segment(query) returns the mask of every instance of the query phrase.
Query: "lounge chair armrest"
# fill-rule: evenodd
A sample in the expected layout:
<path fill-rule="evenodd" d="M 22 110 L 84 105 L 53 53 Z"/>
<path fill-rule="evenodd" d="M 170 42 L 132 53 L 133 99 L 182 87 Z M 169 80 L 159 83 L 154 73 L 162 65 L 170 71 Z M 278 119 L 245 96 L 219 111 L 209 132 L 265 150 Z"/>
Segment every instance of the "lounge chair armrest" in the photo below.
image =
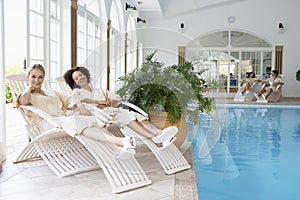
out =
<path fill-rule="evenodd" d="M 275 91 L 278 91 L 280 89 L 281 85 L 282 84 L 278 84 L 276 87 Z"/>
<path fill-rule="evenodd" d="M 36 107 L 29 105 L 22 105 L 20 106 L 23 110 L 24 109 L 28 110 L 36 114 L 50 123 L 54 126 L 56 127 L 60 127 L 60 126 L 54 119 L 54 118 L 42 110 Z"/>
<path fill-rule="evenodd" d="M 141 114 L 145 117 L 148 118 L 148 114 L 143 110 L 137 106 L 131 103 L 127 102 L 122 102 L 122 104 L 131 108 L 135 110 Z"/>
<path fill-rule="evenodd" d="M 254 81 L 251 86 L 253 88 L 258 82 L 259 81 Z"/>

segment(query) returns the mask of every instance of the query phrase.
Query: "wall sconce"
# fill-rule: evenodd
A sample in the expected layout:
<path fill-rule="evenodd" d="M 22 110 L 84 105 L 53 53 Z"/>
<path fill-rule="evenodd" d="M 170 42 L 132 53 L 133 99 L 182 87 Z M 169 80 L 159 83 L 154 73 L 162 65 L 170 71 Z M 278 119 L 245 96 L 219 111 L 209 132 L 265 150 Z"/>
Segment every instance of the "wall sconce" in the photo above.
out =
<path fill-rule="evenodd" d="M 129 5 L 131 4 L 126 3 L 125 6 L 125 10 L 132 9 L 133 10 L 137 10 L 135 6 Z"/>
<path fill-rule="evenodd" d="M 179 30 L 182 34 L 185 30 L 185 24 L 183 22 L 180 24 L 180 28 Z"/>
<path fill-rule="evenodd" d="M 280 33 L 284 33 L 285 32 L 285 28 L 282 22 L 279 22 L 278 25 L 278 30 Z"/>
<path fill-rule="evenodd" d="M 141 18 L 137 17 L 137 23 L 141 23 L 139 22 L 143 23 L 146 23 L 146 20 Z"/>

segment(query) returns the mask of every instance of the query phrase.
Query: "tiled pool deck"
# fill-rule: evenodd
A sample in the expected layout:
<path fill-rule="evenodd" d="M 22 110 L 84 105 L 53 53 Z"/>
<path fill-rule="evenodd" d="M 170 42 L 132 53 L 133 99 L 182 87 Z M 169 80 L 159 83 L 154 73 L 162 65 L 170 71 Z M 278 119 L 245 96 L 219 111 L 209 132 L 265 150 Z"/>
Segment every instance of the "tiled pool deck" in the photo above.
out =
<path fill-rule="evenodd" d="M 62 178 L 58 178 L 47 166 L 41 159 L 33 162 L 28 162 L 16 164 L 12 164 L 12 160 L 16 154 L 24 144 L 26 140 L 26 134 L 23 120 L 17 110 L 11 104 L 7 104 L 6 112 L 7 134 L 7 159 L 3 164 L 3 169 L 0 175 L 0 200 L 22 200 L 26 199 L 35 200 L 41 199 L 46 200 L 70 200 L 122 200 L 136 199 L 151 200 L 197 200 L 198 198 L 194 172 L 194 168 L 172 175 L 165 175 L 157 162 L 155 158 L 146 160 L 141 157 L 137 157 L 141 164 L 146 170 L 149 165 L 156 167 L 156 170 L 146 171 L 148 176 L 152 180 L 152 184 L 146 187 L 119 194 L 112 194 L 110 185 L 101 170 L 92 171 L 73 176 Z M 300 98 L 283 98 L 278 102 L 268 104 L 272 105 L 295 105 L 300 106 Z M 193 167 L 193 162 L 191 148 L 185 148 L 184 155 Z M 235 104 L 238 102 L 233 102 L 231 98 L 217 98 L 215 102 L 223 104 Z M 257 104 L 254 102 L 245 102 L 241 104 Z"/>
<path fill-rule="evenodd" d="M 147 173 L 148 177 L 152 180 L 152 184 L 148 186 L 119 194 L 113 194 L 107 179 L 101 170 L 97 170 L 59 179 L 48 167 L 43 160 L 13 164 L 12 161 L 16 154 L 22 147 L 25 143 L 26 139 L 26 132 L 23 120 L 19 112 L 11 104 L 7 104 L 6 108 L 7 144 L 7 159 L 3 164 L 2 172 L 0 175 L 0 200 L 25 200 L 23 199 L 38 200 L 42 199 L 45 200 L 72 200 L 127 200 L 131 199 L 156 200 L 191 199 L 197 199 L 197 194 L 193 168 L 174 175 L 165 175 L 156 158 L 147 158 L 136 156 L 139 162 Z M 186 158 L 189 159 L 189 163 L 192 164 L 191 148 L 184 148 Z"/>

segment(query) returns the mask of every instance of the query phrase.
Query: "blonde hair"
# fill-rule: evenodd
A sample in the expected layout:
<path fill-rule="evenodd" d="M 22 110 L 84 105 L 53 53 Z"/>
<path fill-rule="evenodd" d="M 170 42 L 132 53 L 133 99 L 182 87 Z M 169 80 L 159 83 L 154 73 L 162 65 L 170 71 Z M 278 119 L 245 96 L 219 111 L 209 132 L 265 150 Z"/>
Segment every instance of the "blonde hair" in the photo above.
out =
<path fill-rule="evenodd" d="M 40 64 L 34 64 L 33 66 L 27 69 L 27 76 L 29 76 L 32 70 L 36 69 L 40 69 L 38 70 L 42 71 L 43 75 L 45 75 L 45 71 L 44 67 Z"/>

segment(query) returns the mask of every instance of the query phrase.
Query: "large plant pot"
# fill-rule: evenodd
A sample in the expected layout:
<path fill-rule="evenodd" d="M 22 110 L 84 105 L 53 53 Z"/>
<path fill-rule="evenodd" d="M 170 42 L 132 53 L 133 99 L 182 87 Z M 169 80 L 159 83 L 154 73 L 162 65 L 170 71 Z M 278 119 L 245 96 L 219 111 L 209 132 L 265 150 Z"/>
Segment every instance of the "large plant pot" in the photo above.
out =
<path fill-rule="evenodd" d="M 176 139 L 174 143 L 176 147 L 180 148 L 180 147 L 184 142 L 187 136 L 188 130 L 188 125 L 186 120 L 186 116 L 184 114 L 181 118 L 177 123 L 173 123 L 173 125 L 167 117 L 167 112 L 151 112 L 149 113 L 150 121 L 151 123 L 158 128 L 161 129 L 165 128 L 172 125 L 177 127 L 178 129 L 178 131 L 176 135 Z"/>

